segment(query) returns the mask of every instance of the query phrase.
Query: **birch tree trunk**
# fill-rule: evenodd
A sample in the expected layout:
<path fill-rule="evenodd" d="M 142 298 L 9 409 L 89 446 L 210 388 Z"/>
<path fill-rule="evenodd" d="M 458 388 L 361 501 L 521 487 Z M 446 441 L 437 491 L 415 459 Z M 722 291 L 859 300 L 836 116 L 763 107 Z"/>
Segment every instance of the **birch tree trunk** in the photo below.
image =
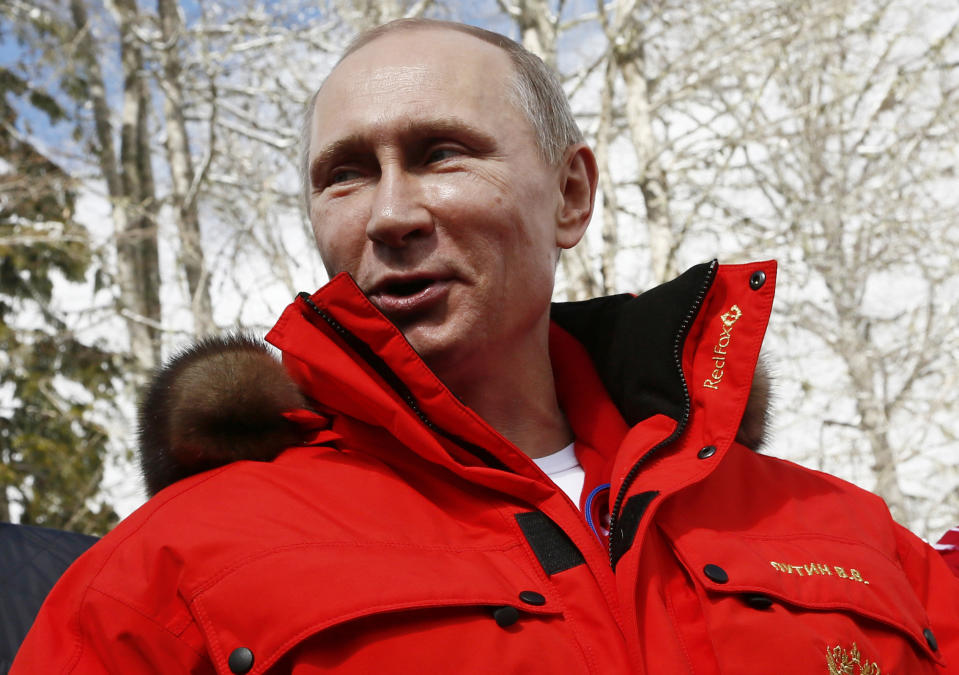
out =
<path fill-rule="evenodd" d="M 675 247 L 666 173 L 660 160 L 660 150 L 653 131 L 653 116 L 645 53 L 643 25 L 637 14 L 637 3 L 633 0 L 618 0 L 610 10 L 600 6 L 610 50 L 609 57 L 624 80 L 625 98 L 622 113 L 625 117 L 637 163 L 636 182 L 640 189 L 645 207 L 651 275 L 654 282 L 663 282 L 675 276 L 679 272 L 674 255 Z"/>
<path fill-rule="evenodd" d="M 185 115 L 185 104 L 181 79 L 181 63 L 179 53 L 185 30 L 177 0 L 157 0 L 158 14 L 161 30 L 161 43 L 159 53 L 162 68 L 158 83 L 163 93 L 166 135 L 166 149 L 171 178 L 173 214 L 179 236 L 180 262 L 186 277 L 195 334 L 199 337 L 213 333 L 216 328 L 213 318 L 209 277 L 205 264 L 201 236 L 197 199 L 202 187 L 194 169 Z M 208 148 L 208 153 L 212 155 L 215 148 Z"/>
<path fill-rule="evenodd" d="M 149 95 L 144 76 L 142 51 L 134 32 L 138 14 L 133 0 L 117 0 L 112 9 L 119 28 L 123 82 L 119 157 L 113 141 L 113 128 L 98 56 L 83 0 L 71 0 L 70 9 L 78 40 L 78 55 L 83 60 L 88 75 L 97 142 L 97 160 L 107 185 L 116 236 L 117 264 L 120 310 L 128 328 L 132 355 L 141 372 L 146 373 L 160 362 L 160 330 L 161 310 L 159 292 L 160 285 L 156 220 L 157 207 L 151 164 L 149 115 Z"/>

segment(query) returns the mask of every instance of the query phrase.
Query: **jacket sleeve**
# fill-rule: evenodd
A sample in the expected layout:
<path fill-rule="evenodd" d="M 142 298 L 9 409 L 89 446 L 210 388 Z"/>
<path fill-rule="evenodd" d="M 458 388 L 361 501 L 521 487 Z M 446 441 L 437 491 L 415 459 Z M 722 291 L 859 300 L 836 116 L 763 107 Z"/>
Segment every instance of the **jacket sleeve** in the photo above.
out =
<path fill-rule="evenodd" d="M 900 560 L 914 590 L 925 606 L 930 620 L 930 627 L 940 654 L 946 664 L 946 672 L 959 672 L 959 613 L 956 609 L 959 605 L 959 578 L 951 570 L 938 552 L 909 531 L 896 524 L 897 542 Z"/>
<path fill-rule="evenodd" d="M 16 656 L 10 674 L 17 675 L 105 674 L 186 673 L 198 675 L 212 675 L 215 671 L 208 658 L 202 652 L 202 643 L 192 621 L 182 626 L 163 626 L 127 604 L 90 587 L 78 588 L 64 577 L 49 595 Z"/>

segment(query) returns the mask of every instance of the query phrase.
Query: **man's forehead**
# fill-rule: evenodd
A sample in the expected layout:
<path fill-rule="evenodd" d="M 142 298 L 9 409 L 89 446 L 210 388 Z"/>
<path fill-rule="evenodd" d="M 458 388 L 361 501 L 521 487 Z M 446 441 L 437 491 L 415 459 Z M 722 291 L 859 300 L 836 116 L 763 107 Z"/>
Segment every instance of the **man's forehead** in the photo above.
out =
<path fill-rule="evenodd" d="M 508 91 L 514 78 L 512 62 L 504 51 L 473 36 L 448 29 L 427 27 L 401 30 L 381 36 L 345 57 L 329 76 L 319 91 L 314 104 L 313 133 L 314 149 L 326 131 L 338 135 L 351 128 L 380 123 L 385 119 L 406 120 L 408 115 L 419 117 L 427 111 L 442 116 L 458 114 L 465 119 L 496 110 L 503 114 L 502 106 L 512 99 Z"/>
<path fill-rule="evenodd" d="M 456 72 L 463 81 L 480 75 L 508 79 L 513 73 L 512 61 L 504 50 L 473 35 L 446 27 L 417 26 L 397 29 L 379 36 L 345 56 L 333 69 L 318 92 L 321 97 L 324 89 L 349 81 L 361 80 L 384 89 L 392 85 L 398 89 L 417 75 L 424 79 L 439 70 Z"/>

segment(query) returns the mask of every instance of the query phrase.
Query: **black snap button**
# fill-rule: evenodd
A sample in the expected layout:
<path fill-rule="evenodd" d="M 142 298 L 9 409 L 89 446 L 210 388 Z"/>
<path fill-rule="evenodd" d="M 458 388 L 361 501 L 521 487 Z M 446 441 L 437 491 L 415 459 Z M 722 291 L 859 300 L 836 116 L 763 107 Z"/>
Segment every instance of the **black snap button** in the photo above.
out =
<path fill-rule="evenodd" d="M 705 459 L 711 457 L 715 454 L 717 450 L 716 446 L 709 445 L 702 448 L 698 451 L 697 456 L 700 459 Z"/>
<path fill-rule="evenodd" d="M 514 624 L 519 618 L 519 612 L 515 607 L 509 606 L 505 606 L 494 609 L 493 616 L 497 624 L 502 628 L 506 628 Z"/>
<path fill-rule="evenodd" d="M 231 672 L 240 675 L 248 672 L 252 669 L 254 661 L 254 653 L 248 648 L 244 647 L 240 647 L 233 650 L 228 657 L 228 665 Z"/>
<path fill-rule="evenodd" d="M 724 569 L 714 564 L 706 564 L 703 569 L 705 576 L 716 583 L 723 584 L 727 583 L 729 579 L 728 575 Z"/>
<path fill-rule="evenodd" d="M 759 610 L 768 609 L 773 604 L 773 600 L 769 596 L 758 593 L 748 593 L 743 596 L 743 599 L 746 604 L 755 609 L 761 609 Z"/>
<path fill-rule="evenodd" d="M 526 590 L 519 593 L 519 599 L 526 604 L 537 606 L 543 606 L 546 602 L 545 596 L 535 591 Z"/>
<path fill-rule="evenodd" d="M 760 289 L 765 283 L 766 279 L 766 274 L 761 270 L 757 270 L 750 275 L 749 284 L 751 289 L 756 290 Z"/>
<path fill-rule="evenodd" d="M 923 633 L 928 645 L 933 652 L 938 651 L 938 644 L 936 639 L 931 629 L 926 628 Z"/>

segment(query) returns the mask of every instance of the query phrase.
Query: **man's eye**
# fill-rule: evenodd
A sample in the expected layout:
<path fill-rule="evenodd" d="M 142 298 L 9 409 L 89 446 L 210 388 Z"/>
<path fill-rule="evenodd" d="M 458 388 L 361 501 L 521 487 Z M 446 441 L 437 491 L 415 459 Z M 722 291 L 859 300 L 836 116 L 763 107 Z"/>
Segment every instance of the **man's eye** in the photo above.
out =
<path fill-rule="evenodd" d="M 431 150 L 428 155 L 426 161 L 428 163 L 438 162 L 453 157 L 460 156 L 463 152 L 451 147 L 443 147 Z"/>
<path fill-rule="evenodd" d="M 357 178 L 361 175 L 358 171 L 351 169 L 341 169 L 332 171 L 329 176 L 328 181 L 329 185 L 345 182 Z"/>

